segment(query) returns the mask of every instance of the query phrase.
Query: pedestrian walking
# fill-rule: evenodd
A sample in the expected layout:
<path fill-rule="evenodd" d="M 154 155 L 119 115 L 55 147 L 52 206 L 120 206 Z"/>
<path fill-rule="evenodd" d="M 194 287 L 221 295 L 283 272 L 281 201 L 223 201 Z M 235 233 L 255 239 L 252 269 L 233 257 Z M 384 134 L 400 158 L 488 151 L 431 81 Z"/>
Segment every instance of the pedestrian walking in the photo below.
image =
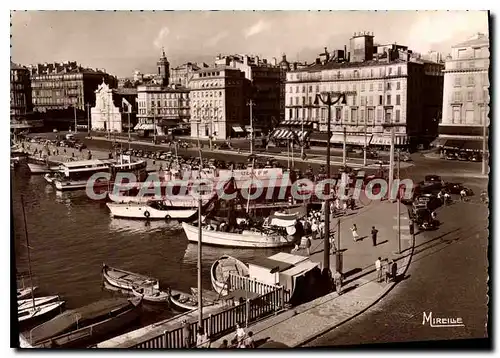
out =
<path fill-rule="evenodd" d="M 340 272 L 336 271 L 334 275 L 334 279 L 335 289 L 338 295 L 341 295 L 342 293 L 342 274 L 341 276 Z"/>
<path fill-rule="evenodd" d="M 187 320 L 184 319 L 182 323 L 182 328 L 184 344 L 184 348 L 190 348 L 191 344 L 191 334 L 192 334 L 190 326 L 187 321 Z"/>
<path fill-rule="evenodd" d="M 377 244 L 377 238 L 378 230 L 374 227 L 376 226 L 372 226 L 371 234 L 372 238 L 373 246 L 376 246 Z"/>
<path fill-rule="evenodd" d="M 311 255 L 310 249 L 311 247 L 311 240 L 312 239 L 308 238 L 307 237 L 305 245 L 308 257 L 309 256 Z"/>
<path fill-rule="evenodd" d="M 253 333 L 251 330 L 248 334 L 248 335 L 244 340 L 244 347 L 247 348 L 255 348 L 255 343 L 253 339 Z"/>
<path fill-rule="evenodd" d="M 382 268 L 381 259 L 379 256 L 378 258 L 375 262 L 375 266 L 377 273 L 377 282 L 381 282 L 382 278 Z"/>
<path fill-rule="evenodd" d="M 351 228 L 353 239 L 356 243 L 358 241 L 359 237 L 359 235 L 357 231 L 358 231 L 356 224 L 353 224 L 353 227 Z"/>
<path fill-rule="evenodd" d="M 236 338 L 238 343 L 238 348 L 242 345 L 244 340 L 246 336 L 246 334 L 244 330 L 240 325 L 238 322 L 236 325 L 236 330 L 234 338 Z"/>
<path fill-rule="evenodd" d="M 465 189 L 462 189 L 460 192 L 460 197 L 461 201 L 466 201 L 467 193 Z"/>
<path fill-rule="evenodd" d="M 204 331 L 203 327 L 199 327 L 198 330 L 196 343 L 196 347 L 199 348 L 209 348 L 210 344 L 210 342 L 207 335 Z"/>

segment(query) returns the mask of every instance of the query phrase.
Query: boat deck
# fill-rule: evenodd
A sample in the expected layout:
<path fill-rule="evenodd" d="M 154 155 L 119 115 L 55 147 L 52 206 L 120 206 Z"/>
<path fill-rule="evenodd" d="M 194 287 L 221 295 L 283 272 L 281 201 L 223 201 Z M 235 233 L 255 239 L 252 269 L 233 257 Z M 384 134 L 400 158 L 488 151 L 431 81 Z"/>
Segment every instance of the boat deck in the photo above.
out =
<path fill-rule="evenodd" d="M 170 331 L 178 328 L 182 326 L 182 322 L 185 318 L 189 322 L 193 322 L 198 320 L 198 309 L 197 309 L 184 313 L 180 314 L 172 318 L 149 325 L 139 329 L 113 338 L 100 343 L 96 345 L 96 348 L 130 348 L 149 339 L 154 338 L 166 331 Z M 221 306 L 215 306 L 211 307 L 204 307 L 203 312 L 204 316 L 217 313 L 227 309 L 227 307 Z"/>

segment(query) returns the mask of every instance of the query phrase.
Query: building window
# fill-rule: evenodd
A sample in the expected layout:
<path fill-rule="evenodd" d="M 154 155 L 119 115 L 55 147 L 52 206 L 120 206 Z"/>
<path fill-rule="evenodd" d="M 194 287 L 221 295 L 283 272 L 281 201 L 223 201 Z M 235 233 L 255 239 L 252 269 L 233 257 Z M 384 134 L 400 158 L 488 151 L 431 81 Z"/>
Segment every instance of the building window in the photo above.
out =
<path fill-rule="evenodd" d="M 457 75 L 458 76 L 455 76 L 454 82 L 454 86 L 456 87 L 460 87 L 461 85 L 461 77 Z"/>
<path fill-rule="evenodd" d="M 466 124 L 474 124 L 474 111 L 472 110 L 466 110 L 466 117 L 465 115 Z"/>
<path fill-rule="evenodd" d="M 369 95 L 371 96 L 368 96 L 368 103 L 371 107 L 373 104 L 373 96 Z"/>
<path fill-rule="evenodd" d="M 293 105 L 293 98 L 291 97 L 290 96 L 289 103 L 290 106 Z"/>
<path fill-rule="evenodd" d="M 457 63 L 457 69 L 462 69 L 462 63 L 463 62 L 459 61 Z"/>
<path fill-rule="evenodd" d="M 312 85 L 310 85 L 309 88 L 309 92 L 312 92 Z"/>
<path fill-rule="evenodd" d="M 398 66 L 397 71 L 398 76 L 401 76 L 402 74 L 402 70 L 401 66 Z"/>
<path fill-rule="evenodd" d="M 396 115 L 395 122 L 399 123 L 400 121 L 400 110 L 396 110 Z"/>
<path fill-rule="evenodd" d="M 305 119 L 306 117 L 306 109 L 304 108 L 302 108 L 302 119 Z"/>
<path fill-rule="evenodd" d="M 458 59 L 464 59 L 466 56 L 466 51 L 465 49 L 461 49 L 459 50 L 458 51 Z"/>
<path fill-rule="evenodd" d="M 295 105 L 299 105 L 299 97 L 295 97 Z"/>
<path fill-rule="evenodd" d="M 377 109 L 377 120 L 379 123 L 382 119 L 382 109 Z"/>
<path fill-rule="evenodd" d="M 383 90 L 383 84 L 380 82 L 378 86 L 378 90 L 381 91 Z"/>
<path fill-rule="evenodd" d="M 349 119 L 349 110 L 346 108 L 344 111 L 344 123 L 348 121 Z"/>
<path fill-rule="evenodd" d="M 302 87 L 302 93 L 305 93 L 305 88 L 307 87 L 303 86 Z"/>
<path fill-rule="evenodd" d="M 398 81 L 396 84 L 396 90 L 400 90 L 401 88 L 401 83 Z"/>
<path fill-rule="evenodd" d="M 474 68 L 475 66 L 475 62 L 474 61 L 470 61 L 469 64 L 469 68 Z"/>
<path fill-rule="evenodd" d="M 320 91 L 319 87 L 320 89 L 319 85 L 316 85 L 316 92 L 319 92 Z"/>
<path fill-rule="evenodd" d="M 358 115 L 357 108 L 352 108 L 351 111 L 351 122 L 356 123 L 358 119 Z"/>
<path fill-rule="evenodd" d="M 365 113 L 363 109 L 361 109 L 360 112 L 360 122 L 363 123 L 364 123 L 364 119 Z"/>
<path fill-rule="evenodd" d="M 392 69 L 390 66 L 388 69 L 388 75 L 391 75 L 392 73 Z"/>
<path fill-rule="evenodd" d="M 373 83 L 370 83 L 369 88 L 370 93 L 372 90 L 373 92 Z"/>
<path fill-rule="evenodd" d="M 387 88 L 385 89 L 390 90 L 391 90 L 391 84 L 389 81 L 387 84 Z"/>
<path fill-rule="evenodd" d="M 473 91 L 468 91 L 467 94 L 467 101 L 469 102 L 473 102 L 473 93 L 474 95 Z"/>
<path fill-rule="evenodd" d="M 383 105 L 383 96 L 381 95 L 379 95 L 379 105 Z"/>
<path fill-rule="evenodd" d="M 369 122 L 373 122 L 374 118 L 374 110 L 373 108 L 369 108 L 367 111 L 367 118 L 368 116 L 367 121 Z"/>
<path fill-rule="evenodd" d="M 305 105 L 306 103 L 306 99 L 303 95 L 302 100 L 302 105 Z"/>
<path fill-rule="evenodd" d="M 469 86 L 473 86 L 475 85 L 474 81 L 474 77 L 473 75 L 469 75 L 468 78 L 468 80 L 467 85 Z"/>
<path fill-rule="evenodd" d="M 391 95 L 387 95 L 387 105 L 391 105 Z"/>
<path fill-rule="evenodd" d="M 315 118 L 318 119 L 319 117 L 319 108 L 316 108 L 315 111 Z"/>
<path fill-rule="evenodd" d="M 370 69 L 370 77 L 373 77 L 373 69 Z"/>
<path fill-rule="evenodd" d="M 356 104 L 357 100 L 357 97 L 355 96 L 351 97 L 353 98 L 352 103 L 353 106 L 356 106 L 357 102 Z"/>
<path fill-rule="evenodd" d="M 295 93 L 299 93 L 299 86 L 296 86 L 295 89 Z"/>
<path fill-rule="evenodd" d="M 481 56 L 481 49 L 479 48 L 474 48 L 474 58 L 480 58 Z"/>
<path fill-rule="evenodd" d="M 452 109 L 452 119 L 453 123 L 460 123 L 460 106 L 453 106 Z"/>
<path fill-rule="evenodd" d="M 339 121 L 343 118 L 341 118 L 341 114 L 342 108 L 340 107 L 336 107 L 335 110 L 335 118 L 338 122 Z"/>
<path fill-rule="evenodd" d="M 365 85 L 363 82 L 361 85 L 361 89 L 359 90 L 364 91 L 365 91 Z"/>
<path fill-rule="evenodd" d="M 454 92 L 454 96 L 453 99 L 455 103 L 457 103 L 461 102 L 461 93 L 459 91 L 455 91 L 457 92 Z"/>
<path fill-rule="evenodd" d="M 398 95 L 400 94 L 396 95 L 396 105 L 400 105 L 401 104 L 400 101 L 400 95 Z"/>
<path fill-rule="evenodd" d="M 387 109 L 385 113 L 385 123 L 391 123 L 392 115 L 392 111 L 389 109 Z"/>

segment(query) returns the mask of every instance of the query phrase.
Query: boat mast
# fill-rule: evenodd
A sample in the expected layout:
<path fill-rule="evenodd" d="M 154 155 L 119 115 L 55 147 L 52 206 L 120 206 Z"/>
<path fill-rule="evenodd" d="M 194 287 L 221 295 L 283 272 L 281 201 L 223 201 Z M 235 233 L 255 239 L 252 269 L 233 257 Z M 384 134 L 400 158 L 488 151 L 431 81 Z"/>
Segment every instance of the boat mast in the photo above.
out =
<path fill-rule="evenodd" d="M 198 270 L 197 275 L 198 297 L 198 301 L 199 327 L 203 327 L 203 312 L 202 289 L 202 214 L 201 216 L 202 206 L 201 186 L 200 184 L 198 194 L 198 234 L 197 267 Z M 203 166 L 201 148 L 199 150 L 200 162 L 198 174 L 201 183 L 201 171 Z"/>
<path fill-rule="evenodd" d="M 251 177 L 251 183 L 248 190 L 247 203 L 246 209 L 247 215 L 249 214 L 250 196 L 251 191 L 253 183 L 253 171 L 255 164 L 255 157 L 254 157 L 252 162 Z"/>
<path fill-rule="evenodd" d="M 33 309 L 35 309 L 35 300 L 34 295 L 32 274 L 31 263 L 30 250 L 28 233 L 27 226 L 25 211 L 24 206 L 24 198 L 22 194 L 21 197 L 21 203 L 23 214 L 23 218 L 25 233 L 26 242 L 28 253 L 28 265 L 30 280 L 31 288 L 30 286 L 31 291 L 31 295 L 32 299 Z"/>

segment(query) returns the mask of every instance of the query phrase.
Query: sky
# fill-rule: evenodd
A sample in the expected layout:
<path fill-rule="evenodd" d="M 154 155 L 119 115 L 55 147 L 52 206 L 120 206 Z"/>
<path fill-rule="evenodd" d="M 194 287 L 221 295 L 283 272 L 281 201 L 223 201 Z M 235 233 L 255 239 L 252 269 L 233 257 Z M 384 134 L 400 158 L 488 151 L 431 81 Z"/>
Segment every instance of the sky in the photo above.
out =
<path fill-rule="evenodd" d="M 367 31 L 374 33 L 374 42 L 380 44 L 395 43 L 409 46 L 414 51 L 423 53 L 434 50 L 449 54 L 454 44 L 464 41 L 479 31 L 488 34 L 488 14 L 484 11 L 162 11 L 158 12 L 144 11 L 12 11 L 11 16 L 11 59 L 15 62 L 24 65 L 48 62 L 77 61 L 84 67 L 101 68 L 118 77 L 130 77 L 136 69 L 144 73 L 155 72 L 156 64 L 163 47 L 172 67 L 189 61 L 213 64 L 216 55 L 241 53 L 254 54 L 270 60 L 274 57 L 279 61 L 285 52 L 289 61 L 297 60 L 311 62 L 327 47 L 329 51 L 335 49 L 343 49 L 354 32 Z"/>

